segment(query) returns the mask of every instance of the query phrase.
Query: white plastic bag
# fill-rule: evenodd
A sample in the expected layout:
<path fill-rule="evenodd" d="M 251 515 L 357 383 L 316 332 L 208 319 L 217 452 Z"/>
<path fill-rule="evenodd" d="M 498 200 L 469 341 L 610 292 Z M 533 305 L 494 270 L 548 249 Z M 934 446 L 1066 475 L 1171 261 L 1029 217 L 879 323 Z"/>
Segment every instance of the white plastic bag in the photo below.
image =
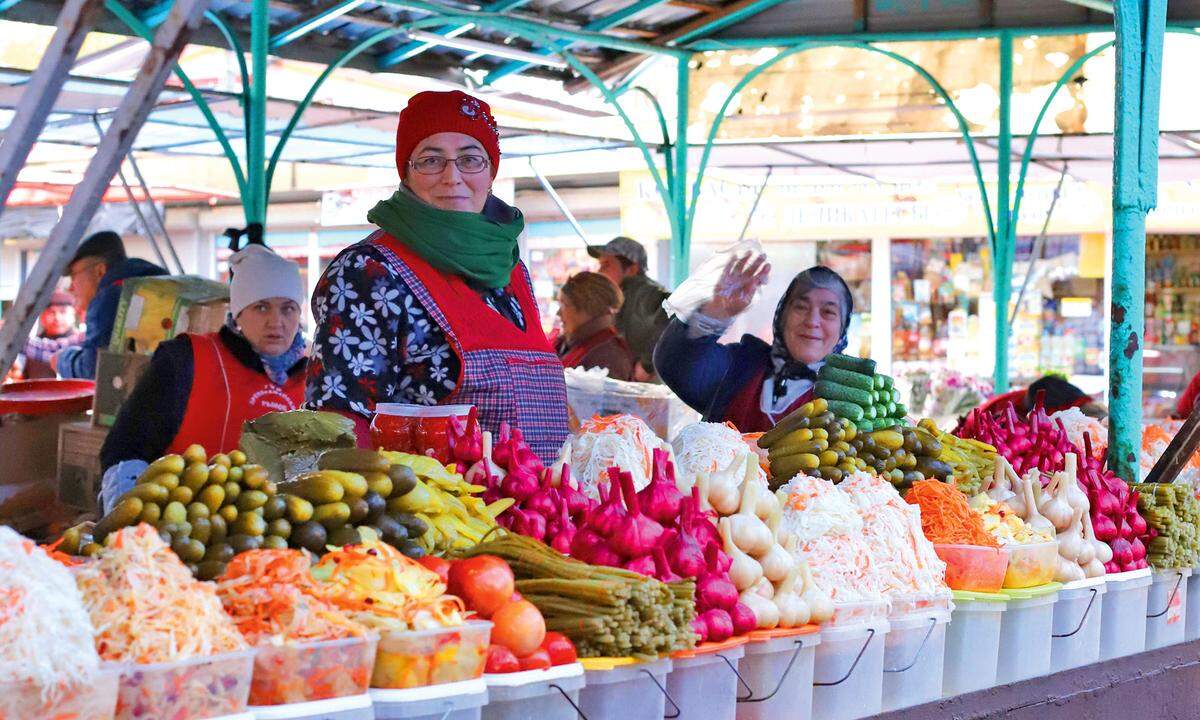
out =
<path fill-rule="evenodd" d="M 717 284 L 721 277 L 726 266 L 732 258 L 749 254 L 752 257 L 766 254 L 761 245 L 756 239 L 734 243 L 716 252 L 692 272 L 662 304 L 669 317 L 677 317 L 685 321 L 689 318 L 695 310 L 712 298 Z M 755 302 L 761 297 L 762 291 L 761 286 L 755 293 Z"/>

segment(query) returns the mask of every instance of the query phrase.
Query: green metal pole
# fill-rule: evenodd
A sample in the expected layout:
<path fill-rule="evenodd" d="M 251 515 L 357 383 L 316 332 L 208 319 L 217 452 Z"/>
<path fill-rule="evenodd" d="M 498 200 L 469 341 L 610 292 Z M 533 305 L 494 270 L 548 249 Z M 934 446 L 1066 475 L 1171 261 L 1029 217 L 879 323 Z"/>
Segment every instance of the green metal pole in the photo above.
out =
<path fill-rule="evenodd" d="M 1112 295 L 1109 365 L 1110 407 L 1109 467 L 1129 483 L 1139 479 L 1142 421 L 1142 363 L 1144 320 L 1145 260 L 1145 216 L 1156 205 L 1158 121 L 1163 39 L 1167 0 L 1117 0 L 1115 6 L 1116 46 L 1116 110 L 1114 140 Z"/>
<path fill-rule="evenodd" d="M 687 163 L 688 151 L 687 129 L 689 114 L 689 58 L 683 57 L 677 60 L 677 106 L 673 169 L 672 206 L 671 211 L 676 217 L 672 257 L 672 276 L 676 286 L 686 278 L 690 270 L 690 225 L 687 205 L 688 173 Z"/>
<path fill-rule="evenodd" d="M 997 170 L 997 229 L 993 252 L 993 292 L 996 317 L 995 338 L 994 388 L 996 393 L 1007 392 L 1009 381 L 1008 356 L 1009 332 L 1009 300 L 1011 293 L 1012 262 L 1015 243 L 1015 218 L 1011 213 L 1010 198 L 1011 176 L 1011 150 L 1012 138 L 1011 115 L 1013 56 L 1012 34 L 1002 33 L 999 40 L 1000 82 L 999 128 Z"/>
<path fill-rule="evenodd" d="M 251 55 L 252 79 L 248 101 L 245 111 L 249 119 L 247 141 L 247 171 L 252 217 L 247 218 L 248 223 L 265 223 L 267 202 L 265 177 L 266 101 L 266 81 L 269 35 L 268 0 L 253 0 L 251 20 Z"/>

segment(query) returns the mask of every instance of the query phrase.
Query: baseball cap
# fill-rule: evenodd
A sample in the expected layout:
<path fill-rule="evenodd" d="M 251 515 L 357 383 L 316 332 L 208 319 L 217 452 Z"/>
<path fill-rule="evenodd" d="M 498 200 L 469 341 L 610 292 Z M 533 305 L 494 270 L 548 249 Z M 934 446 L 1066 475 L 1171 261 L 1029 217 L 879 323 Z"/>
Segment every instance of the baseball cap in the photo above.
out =
<path fill-rule="evenodd" d="M 51 297 L 48 307 L 55 306 L 74 306 L 74 298 L 72 294 L 64 290 L 55 290 Z"/>
<path fill-rule="evenodd" d="M 588 254 L 592 257 L 597 259 L 605 255 L 616 255 L 636 264 L 643 270 L 647 269 L 647 254 L 645 248 L 638 242 L 628 237 L 618 236 L 604 245 L 594 245 L 588 247 Z"/>

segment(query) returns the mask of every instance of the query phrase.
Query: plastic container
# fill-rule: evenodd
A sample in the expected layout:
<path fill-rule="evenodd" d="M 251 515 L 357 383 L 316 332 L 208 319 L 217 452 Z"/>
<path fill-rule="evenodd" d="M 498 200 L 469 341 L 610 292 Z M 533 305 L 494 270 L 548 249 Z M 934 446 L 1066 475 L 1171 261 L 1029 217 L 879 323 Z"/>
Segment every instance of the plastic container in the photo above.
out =
<path fill-rule="evenodd" d="M 255 649 L 197 658 L 175 662 L 151 664 L 123 664 L 115 718 L 119 720 L 158 720 L 177 717 L 200 718 L 213 718 L 245 712 L 251 681 Z"/>
<path fill-rule="evenodd" d="M 833 617 L 827 622 L 826 626 L 856 625 L 880 619 L 886 619 L 889 612 L 889 604 L 887 600 L 866 600 L 853 602 L 840 602 L 835 604 Z"/>
<path fill-rule="evenodd" d="M 40 688 L 24 683 L 0 683 L 0 718 L 61 718 L 68 717 L 74 720 L 110 720 L 114 717 L 120 677 L 120 667 L 106 666 L 101 669 L 94 682 L 65 695 L 54 703 L 46 704 L 41 700 Z"/>
<path fill-rule="evenodd" d="M 954 610 L 947 630 L 943 677 L 943 696 L 958 695 L 988 688 L 996 685 L 996 679 L 1002 618 L 1007 608 L 1007 595 L 975 593 L 955 591 L 954 596 Z"/>
<path fill-rule="evenodd" d="M 1191 576 L 1187 579 L 1188 587 L 1185 626 L 1185 641 L 1189 642 L 1200 638 L 1200 575 L 1199 568 L 1193 568 Z"/>
<path fill-rule="evenodd" d="M 885 639 L 890 627 L 886 619 L 877 619 L 846 626 L 823 627 L 821 643 L 816 649 L 814 665 L 813 717 L 822 720 L 850 720 L 879 713 L 882 706 L 882 693 Z"/>
<path fill-rule="evenodd" d="M 1058 559 L 1058 540 L 1052 540 L 1047 542 L 1023 545 L 1009 545 L 1005 546 L 1009 553 L 1009 561 L 1003 584 L 1003 589 L 1019 589 L 1042 586 L 1053 582 Z"/>
<path fill-rule="evenodd" d="M 814 625 L 796 629 L 754 632 L 750 634 L 750 641 L 745 647 L 745 655 L 739 662 L 739 671 L 746 686 L 738 689 L 736 720 L 772 720 L 785 716 L 793 720 L 809 720 L 812 716 L 812 702 L 815 649 L 820 642 L 819 628 Z"/>
<path fill-rule="evenodd" d="M 1101 629 L 1103 620 L 1103 596 L 1106 590 L 1104 576 L 1068 583 L 1060 589 L 1053 613 L 1050 672 L 1058 672 L 1097 662 L 1099 658 Z"/>
<path fill-rule="evenodd" d="M 386 450 L 428 455 L 444 463 L 449 462 L 449 442 L 448 433 L 451 417 L 457 417 L 466 421 L 475 413 L 473 405 L 444 405 L 428 406 L 393 403 L 376 404 L 375 413 L 370 426 L 371 439 L 374 447 Z"/>
<path fill-rule="evenodd" d="M 666 715 L 677 716 L 678 707 L 673 699 L 668 701 L 666 678 L 672 667 L 671 661 L 666 658 L 647 663 L 639 663 L 630 658 L 592 658 L 581 661 L 585 669 L 585 685 L 579 696 L 580 708 L 585 716 L 591 720 L 614 718 L 621 720 L 662 720 Z"/>
<path fill-rule="evenodd" d="M 941 698 L 947 625 L 951 616 L 950 610 L 930 609 L 910 613 L 889 619 L 890 630 L 886 636 L 883 671 L 882 710 L 886 711 L 909 707 Z"/>
<path fill-rule="evenodd" d="M 364 695 L 368 690 L 373 669 L 378 636 L 260 647 L 255 658 L 253 675 L 249 697 L 249 705 L 258 707 L 285 704 L 304 703 L 342 697 Z"/>
<path fill-rule="evenodd" d="M 482 707 L 488 702 L 488 690 L 483 678 L 471 680 L 405 689 L 371 689 L 370 696 L 373 704 L 375 720 L 480 720 Z"/>
<path fill-rule="evenodd" d="M 1152 581 L 1150 569 L 1106 575 L 1106 591 L 1103 597 L 1100 654 L 1101 661 L 1127 656 L 1144 651 L 1149 588 Z"/>
<path fill-rule="evenodd" d="M 714 720 L 735 720 L 739 690 L 737 665 L 745 652 L 744 646 L 748 639 L 743 637 L 734 642 L 719 643 L 715 648 L 701 648 L 677 653 L 672 656 L 672 669 L 667 678 L 667 690 L 669 695 L 678 704 L 683 718 L 698 717 Z"/>
<path fill-rule="evenodd" d="M 1009 562 L 1008 549 L 956 544 L 934 544 L 935 553 L 947 564 L 946 575 L 947 585 L 954 590 L 990 593 L 998 592 L 1003 586 Z"/>
<path fill-rule="evenodd" d="M 1151 650 L 1183 642 L 1185 635 L 1188 580 L 1192 572 L 1190 568 L 1173 570 L 1157 571 L 1152 573 L 1152 582 L 1149 589 L 1146 619 L 1146 629 L 1145 650 Z"/>
<path fill-rule="evenodd" d="M 250 712 L 255 720 L 373 720 L 374 712 L 371 697 L 366 693 L 357 695 L 290 704 L 258 707 L 250 706 Z"/>
<path fill-rule="evenodd" d="M 1041 587 L 1009 590 L 1001 594 L 1009 597 L 1006 612 L 1002 615 L 996 678 L 996 684 L 1006 684 L 1048 674 L 1050 666 L 1051 642 L 1054 609 L 1060 584 L 1052 583 Z"/>
<path fill-rule="evenodd" d="M 390 689 L 402 689 L 477 679 L 482 677 L 492 622 L 474 620 L 460 626 L 420 631 L 384 632 L 379 639 L 371 682 L 371 688 Z"/>
<path fill-rule="evenodd" d="M 529 718 L 541 720 L 575 720 L 578 716 L 577 709 L 580 690 L 585 686 L 583 668 L 578 662 L 542 670 L 535 670 L 505 674 L 484 675 L 489 697 L 488 703 L 482 710 L 482 720 L 523 720 Z"/>

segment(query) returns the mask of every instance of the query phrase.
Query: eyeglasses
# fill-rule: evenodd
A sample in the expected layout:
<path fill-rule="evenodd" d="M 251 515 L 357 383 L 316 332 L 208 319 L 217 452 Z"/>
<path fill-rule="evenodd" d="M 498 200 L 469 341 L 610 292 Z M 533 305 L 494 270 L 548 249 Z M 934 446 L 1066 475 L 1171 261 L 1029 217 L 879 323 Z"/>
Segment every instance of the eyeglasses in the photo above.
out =
<path fill-rule="evenodd" d="M 488 158 L 478 155 L 465 155 L 452 159 L 437 156 L 422 157 L 408 163 L 417 173 L 425 175 L 440 175 L 451 161 L 461 173 L 470 174 L 480 173 L 489 166 Z"/>

